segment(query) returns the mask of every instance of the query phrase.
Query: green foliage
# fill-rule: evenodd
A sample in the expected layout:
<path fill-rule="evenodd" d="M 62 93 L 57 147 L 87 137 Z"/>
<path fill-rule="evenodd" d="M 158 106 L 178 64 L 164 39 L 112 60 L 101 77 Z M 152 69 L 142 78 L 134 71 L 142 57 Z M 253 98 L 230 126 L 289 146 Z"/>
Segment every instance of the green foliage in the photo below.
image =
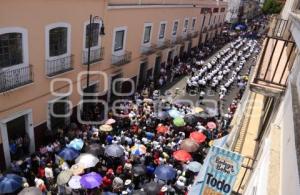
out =
<path fill-rule="evenodd" d="M 283 4 L 282 4 L 276 0 L 266 0 L 264 3 L 264 4 L 262 8 L 263 13 L 268 14 L 275 14 L 280 12 L 283 6 Z"/>

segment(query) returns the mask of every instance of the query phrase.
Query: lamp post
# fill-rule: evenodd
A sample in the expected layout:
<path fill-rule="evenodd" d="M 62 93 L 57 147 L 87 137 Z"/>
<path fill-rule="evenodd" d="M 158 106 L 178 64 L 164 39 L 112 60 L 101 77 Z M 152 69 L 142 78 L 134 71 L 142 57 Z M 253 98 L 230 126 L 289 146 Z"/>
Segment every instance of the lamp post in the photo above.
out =
<path fill-rule="evenodd" d="M 89 92 L 89 79 L 90 63 L 90 55 L 91 51 L 92 37 L 93 34 L 92 29 L 93 31 L 92 25 L 96 22 L 94 21 L 100 19 L 101 23 L 101 26 L 99 34 L 102 36 L 103 35 L 105 35 L 104 28 L 104 26 L 103 19 L 98 16 L 94 16 L 90 15 L 89 27 L 88 42 L 88 51 L 87 68 L 87 89 Z"/>

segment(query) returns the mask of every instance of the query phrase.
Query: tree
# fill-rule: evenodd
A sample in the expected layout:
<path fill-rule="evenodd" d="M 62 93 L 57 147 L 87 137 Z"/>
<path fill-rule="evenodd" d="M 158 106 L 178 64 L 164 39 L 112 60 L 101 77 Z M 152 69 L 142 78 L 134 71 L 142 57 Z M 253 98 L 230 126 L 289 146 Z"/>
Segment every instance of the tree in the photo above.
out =
<path fill-rule="evenodd" d="M 283 4 L 282 4 L 276 0 L 266 0 L 264 3 L 263 8 L 262 6 L 262 11 L 266 14 L 275 14 L 280 12 L 283 6 Z"/>

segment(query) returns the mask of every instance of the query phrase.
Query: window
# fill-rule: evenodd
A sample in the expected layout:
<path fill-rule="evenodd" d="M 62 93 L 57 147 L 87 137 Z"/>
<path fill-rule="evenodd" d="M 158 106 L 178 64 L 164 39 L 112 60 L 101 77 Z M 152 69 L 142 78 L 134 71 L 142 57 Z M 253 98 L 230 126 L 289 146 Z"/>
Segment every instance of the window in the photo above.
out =
<path fill-rule="evenodd" d="M 161 23 L 160 25 L 159 38 L 159 39 L 163 39 L 165 37 L 166 23 Z"/>
<path fill-rule="evenodd" d="M 58 28 L 51 29 L 49 32 L 49 41 L 50 53 L 50 57 L 57 56 L 67 53 L 67 37 L 68 29 L 65 27 L 56 27 Z"/>
<path fill-rule="evenodd" d="M 23 63 L 23 58 L 22 39 L 22 33 L 6 33 L 0 35 L 0 69 Z"/>
<path fill-rule="evenodd" d="M 118 51 L 123 50 L 124 42 L 124 40 L 125 30 L 118 30 L 120 31 L 116 31 L 115 36 L 115 38 L 114 51 Z"/>
<path fill-rule="evenodd" d="M 99 45 L 99 36 L 100 24 L 98 23 L 94 23 L 90 24 L 86 25 L 86 29 L 85 42 L 85 48 L 89 48 L 89 42 L 90 30 L 90 26 L 91 24 L 91 47 L 94 47 Z"/>
<path fill-rule="evenodd" d="M 193 18 L 192 21 L 192 30 L 195 30 L 196 18 Z"/>
<path fill-rule="evenodd" d="M 173 25 L 172 35 L 175 36 L 177 33 L 178 26 L 179 22 L 177 21 L 175 21 Z"/>
<path fill-rule="evenodd" d="M 144 44 L 149 43 L 150 43 L 151 37 L 151 30 L 152 26 L 148 25 L 150 26 L 145 26 L 144 33 L 144 37 L 143 42 Z"/>
<path fill-rule="evenodd" d="M 185 19 L 184 24 L 183 32 L 187 32 L 188 28 L 188 24 L 189 20 L 187 19 Z"/>

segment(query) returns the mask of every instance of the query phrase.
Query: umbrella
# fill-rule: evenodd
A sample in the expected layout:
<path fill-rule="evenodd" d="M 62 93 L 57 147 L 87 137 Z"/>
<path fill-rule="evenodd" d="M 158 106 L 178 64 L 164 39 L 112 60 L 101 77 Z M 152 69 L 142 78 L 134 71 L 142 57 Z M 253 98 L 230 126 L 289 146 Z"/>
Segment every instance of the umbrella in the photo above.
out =
<path fill-rule="evenodd" d="M 218 115 L 218 110 L 215 108 L 206 108 L 206 112 L 210 117 L 214 117 Z"/>
<path fill-rule="evenodd" d="M 176 160 L 184 162 L 190 161 L 192 158 L 192 157 L 187 151 L 183 150 L 177 150 L 179 151 L 175 151 L 173 154 L 173 156 Z"/>
<path fill-rule="evenodd" d="M 158 133 L 163 133 L 163 134 L 167 132 L 169 129 L 168 127 L 161 124 L 159 125 L 158 125 L 156 129 Z"/>
<path fill-rule="evenodd" d="M 111 118 L 109 119 L 104 123 L 107 125 L 111 125 L 115 123 L 116 121 L 117 120 Z"/>
<path fill-rule="evenodd" d="M 99 129 L 101 130 L 99 131 L 108 132 L 109 132 L 113 130 L 112 126 L 107 124 L 103 124 L 105 125 L 101 125 Z"/>
<path fill-rule="evenodd" d="M 210 118 L 210 116 L 205 112 L 199 112 L 201 113 L 197 113 L 196 116 L 201 118 L 204 119 Z"/>
<path fill-rule="evenodd" d="M 72 140 L 67 146 L 68 148 L 72 148 L 76 150 L 81 150 L 83 147 L 84 143 L 82 139 L 80 139 L 76 138 Z"/>
<path fill-rule="evenodd" d="M 163 120 L 167 119 L 169 116 L 168 112 L 162 111 L 161 111 L 157 114 L 157 118 Z"/>
<path fill-rule="evenodd" d="M 22 177 L 19 176 L 15 174 L 8 174 L 0 178 L 0 194 L 11 193 L 12 193 L 21 188 L 22 186 Z"/>
<path fill-rule="evenodd" d="M 137 144 L 131 147 L 131 153 L 134 155 L 141 155 L 145 154 L 147 149 L 144 145 L 140 144 Z"/>
<path fill-rule="evenodd" d="M 155 170 L 154 173 L 157 177 L 158 179 L 165 180 L 171 180 L 175 178 L 176 174 L 176 172 L 174 168 L 168 165 L 162 165 L 158 166 Z"/>
<path fill-rule="evenodd" d="M 151 104 L 152 102 L 153 104 L 153 100 L 149 98 L 145 98 L 144 97 L 143 102 Z"/>
<path fill-rule="evenodd" d="M 186 125 L 186 124 L 183 118 L 179 117 L 178 117 L 174 119 L 173 122 L 176 127 L 182 127 Z"/>
<path fill-rule="evenodd" d="M 124 150 L 120 145 L 116 144 L 112 144 L 107 146 L 106 145 L 105 151 L 105 155 L 112 157 L 119 157 L 123 156 L 124 152 Z"/>
<path fill-rule="evenodd" d="M 79 175 L 83 173 L 84 173 L 84 166 L 80 164 L 74 164 L 70 169 L 70 170 L 73 174 L 74 175 Z"/>
<path fill-rule="evenodd" d="M 98 187 L 102 184 L 102 179 L 101 175 L 95 172 L 91 172 L 91 173 L 86 174 L 81 177 L 80 182 L 81 186 L 86 189 L 92 189 Z"/>
<path fill-rule="evenodd" d="M 75 162 L 80 164 L 85 168 L 90 168 L 95 166 L 99 161 L 99 159 L 95 156 L 91 154 L 85 153 L 81 154 L 80 153 L 80 157 L 79 155 L 75 160 Z"/>
<path fill-rule="evenodd" d="M 206 140 L 206 137 L 203 133 L 199 132 L 193 132 L 190 134 L 190 138 L 199 144 L 202 143 Z"/>
<path fill-rule="evenodd" d="M 147 194 L 152 194 L 154 195 L 159 193 L 161 189 L 161 187 L 163 186 L 158 183 L 154 182 L 150 182 L 150 183 L 145 184 L 143 188 L 146 193 L 147 191 Z"/>
<path fill-rule="evenodd" d="M 70 170 L 66 170 L 61 172 L 60 172 L 58 176 L 57 177 L 57 184 L 59 185 L 63 185 L 67 183 L 68 183 L 68 182 L 72 176 L 72 172 Z"/>
<path fill-rule="evenodd" d="M 169 110 L 168 113 L 172 118 L 180 117 L 183 115 L 177 110 L 171 109 L 173 110 Z"/>
<path fill-rule="evenodd" d="M 63 158 L 65 160 L 73 160 L 78 157 L 80 153 L 76 150 L 72 148 L 66 148 L 68 147 L 64 148 L 60 153 L 59 151 L 59 156 Z"/>
<path fill-rule="evenodd" d="M 135 190 L 132 195 L 147 195 L 147 192 L 140 190 Z"/>
<path fill-rule="evenodd" d="M 200 107 L 195 107 L 193 110 L 194 113 L 199 113 L 204 111 L 204 109 Z"/>
<path fill-rule="evenodd" d="M 103 154 L 103 147 L 99 144 L 95 144 L 97 143 L 89 145 L 88 145 L 86 149 L 86 153 L 88 153 L 92 154 L 96 156 Z"/>
<path fill-rule="evenodd" d="M 145 174 L 146 172 L 146 167 L 143 165 L 139 164 L 135 166 L 134 166 L 132 170 L 132 173 L 135 175 L 140 176 Z"/>
<path fill-rule="evenodd" d="M 214 129 L 218 126 L 213 122 L 208 122 L 207 125 L 208 128 L 210 129 Z"/>
<path fill-rule="evenodd" d="M 199 162 L 195 161 L 190 162 L 187 166 L 187 169 L 191 171 L 196 173 L 200 171 L 202 166 Z"/>
<path fill-rule="evenodd" d="M 42 195 L 42 192 L 39 188 L 35 187 L 27 187 L 29 188 L 24 188 L 20 193 L 19 191 L 18 195 Z"/>
<path fill-rule="evenodd" d="M 189 138 L 187 139 L 186 139 L 181 142 L 180 149 L 184 150 L 188 152 L 193 152 L 197 151 L 199 147 L 198 143 L 197 143 L 193 140 Z"/>
<path fill-rule="evenodd" d="M 189 125 L 193 125 L 197 123 L 198 122 L 196 116 L 191 114 L 188 115 L 187 114 L 184 118 L 184 121 Z"/>
<path fill-rule="evenodd" d="M 71 176 L 73 177 L 69 180 L 68 184 L 70 188 L 74 189 L 78 189 L 82 188 L 81 184 L 80 183 L 81 176 Z"/>

